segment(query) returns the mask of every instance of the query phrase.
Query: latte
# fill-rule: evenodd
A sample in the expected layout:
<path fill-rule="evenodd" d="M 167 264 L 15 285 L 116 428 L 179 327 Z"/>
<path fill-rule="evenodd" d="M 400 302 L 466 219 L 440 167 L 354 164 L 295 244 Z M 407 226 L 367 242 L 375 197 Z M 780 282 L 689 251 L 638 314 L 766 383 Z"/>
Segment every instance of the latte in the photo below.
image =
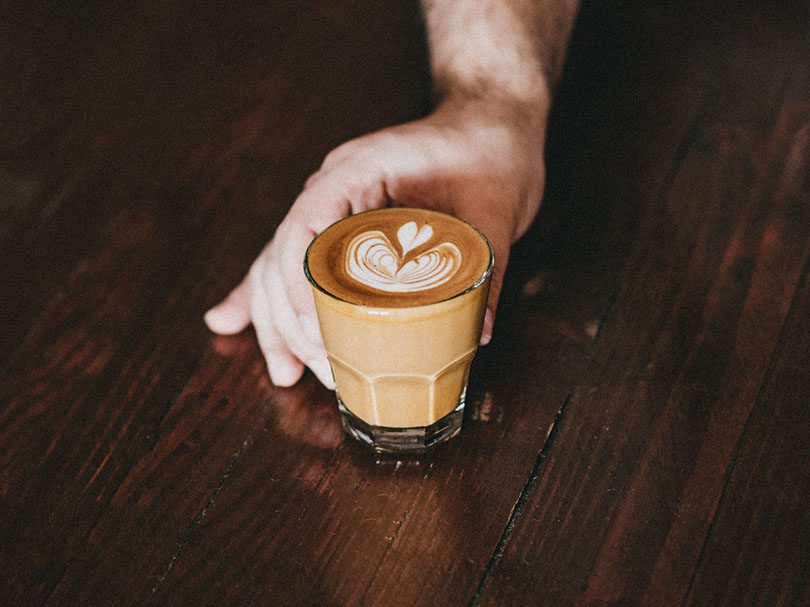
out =
<path fill-rule="evenodd" d="M 482 279 L 490 263 L 491 252 L 487 242 L 474 227 L 451 216 L 422 209 L 392 208 L 358 214 L 333 224 L 313 242 L 308 255 L 308 267 L 313 280 L 325 291 L 342 300 L 358 305 L 386 307 L 409 307 L 439 302 L 459 294 Z"/>
<path fill-rule="evenodd" d="M 418 451 L 452 437 L 460 428 L 469 369 L 480 337 L 493 261 L 488 240 L 472 226 L 453 217 L 426 210 L 397 208 L 366 212 L 337 222 L 315 238 L 306 255 L 305 270 L 311 283 L 324 342 L 336 385 L 345 430 L 382 451 Z"/>

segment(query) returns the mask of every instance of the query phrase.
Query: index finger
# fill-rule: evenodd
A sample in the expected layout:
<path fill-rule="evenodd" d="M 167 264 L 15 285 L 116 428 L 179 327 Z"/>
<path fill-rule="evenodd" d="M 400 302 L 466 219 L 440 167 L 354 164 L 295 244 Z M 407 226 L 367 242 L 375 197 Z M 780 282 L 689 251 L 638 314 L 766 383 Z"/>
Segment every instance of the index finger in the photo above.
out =
<path fill-rule="evenodd" d="M 310 289 L 303 271 L 304 258 L 306 250 L 313 238 L 330 225 L 354 212 L 382 206 L 386 201 L 384 188 L 376 171 L 365 170 L 350 163 L 346 163 L 333 170 L 316 175 L 300 195 L 291 209 L 281 244 L 283 248 L 280 265 L 283 282 L 287 290 L 289 302 L 298 318 L 315 320 L 314 305 Z M 303 324 L 314 324 L 309 320 L 304 320 Z"/>

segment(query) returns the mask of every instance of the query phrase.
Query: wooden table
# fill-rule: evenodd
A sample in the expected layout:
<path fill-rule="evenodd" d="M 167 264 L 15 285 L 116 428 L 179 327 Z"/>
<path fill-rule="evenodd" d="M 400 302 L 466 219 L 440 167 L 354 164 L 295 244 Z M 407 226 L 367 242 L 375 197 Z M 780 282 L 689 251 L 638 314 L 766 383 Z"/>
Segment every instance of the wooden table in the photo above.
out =
<path fill-rule="evenodd" d="M 347 138 L 427 112 L 430 86 L 418 3 L 335 0 L 232 3 L 221 12 L 174 0 L 124 10 L 123 3 L 19 3 L 0 18 L 0 603 L 10 605 L 675 605 L 810 605 L 808 530 L 810 434 L 810 21 L 806 12 L 770 3 L 711 11 L 691 3 L 587 3 L 580 14 L 547 145 L 548 187 L 539 220 L 514 252 L 493 342 L 476 357 L 463 435 L 447 446 L 418 459 L 381 459 L 342 436 L 332 396 L 310 375 L 290 390 L 271 387 L 252 330 L 231 338 L 212 337 L 200 318 L 241 277 L 325 153 Z"/>

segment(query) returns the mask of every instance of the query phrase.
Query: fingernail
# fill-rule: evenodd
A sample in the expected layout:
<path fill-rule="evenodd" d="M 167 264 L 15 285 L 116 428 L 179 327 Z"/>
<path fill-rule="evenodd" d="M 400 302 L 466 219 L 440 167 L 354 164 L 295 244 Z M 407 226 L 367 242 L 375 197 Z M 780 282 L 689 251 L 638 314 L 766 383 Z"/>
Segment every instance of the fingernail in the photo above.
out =
<path fill-rule="evenodd" d="M 222 328 L 221 325 L 222 320 L 220 314 L 216 308 L 212 308 L 205 313 L 203 319 L 208 329 L 215 333 L 219 333 Z"/>
<path fill-rule="evenodd" d="M 211 331 L 221 334 L 230 334 L 239 330 L 238 322 L 233 318 L 233 314 L 226 309 L 222 309 L 220 306 L 216 306 L 210 309 L 205 313 L 203 318 L 205 323 Z"/>
<path fill-rule="evenodd" d="M 317 320 L 310 316 L 306 315 L 300 315 L 298 318 L 308 340 L 313 343 L 318 344 L 322 343 L 322 338 L 319 326 Z"/>
<path fill-rule="evenodd" d="M 309 365 L 315 375 L 328 390 L 335 390 L 335 384 L 331 366 L 328 361 L 325 350 L 321 350 L 321 354 L 312 359 Z"/>
<path fill-rule="evenodd" d="M 271 381 L 275 386 L 284 387 L 288 387 L 295 383 L 292 377 L 291 369 L 268 362 L 267 366 Z"/>
<path fill-rule="evenodd" d="M 492 338 L 493 322 L 493 315 L 491 309 L 487 308 L 485 315 L 482 332 L 482 335 L 479 343 L 481 347 L 489 344 Z"/>
<path fill-rule="evenodd" d="M 335 390 L 336 386 L 332 374 L 331 369 L 328 364 L 321 371 L 319 377 L 324 386 L 329 390 Z"/>
<path fill-rule="evenodd" d="M 271 383 L 274 385 L 278 385 L 277 371 L 271 363 L 267 361 L 267 370 L 270 377 Z"/>

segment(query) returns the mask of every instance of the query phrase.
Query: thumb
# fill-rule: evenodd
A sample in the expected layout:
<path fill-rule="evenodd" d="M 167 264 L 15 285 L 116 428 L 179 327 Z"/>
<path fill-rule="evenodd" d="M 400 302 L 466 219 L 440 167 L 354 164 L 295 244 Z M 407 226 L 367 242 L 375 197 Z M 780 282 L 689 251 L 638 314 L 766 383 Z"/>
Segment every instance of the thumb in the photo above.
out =
<path fill-rule="evenodd" d="M 251 322 L 250 305 L 250 289 L 247 276 L 223 301 L 206 312 L 204 319 L 210 330 L 220 335 L 232 335 L 240 332 Z"/>

